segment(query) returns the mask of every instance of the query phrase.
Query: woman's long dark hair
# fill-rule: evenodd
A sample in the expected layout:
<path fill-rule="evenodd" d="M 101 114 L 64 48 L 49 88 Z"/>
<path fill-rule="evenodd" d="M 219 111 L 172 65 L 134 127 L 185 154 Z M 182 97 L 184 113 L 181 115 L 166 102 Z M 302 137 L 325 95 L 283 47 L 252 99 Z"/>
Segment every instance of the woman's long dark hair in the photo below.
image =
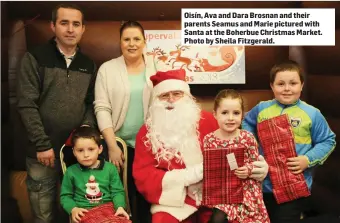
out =
<path fill-rule="evenodd" d="M 128 22 L 124 22 L 120 29 L 120 38 L 121 38 L 123 31 L 128 28 L 139 28 L 141 32 L 143 35 L 144 41 L 145 39 L 145 34 L 144 29 L 141 24 L 136 21 L 126 21 Z"/>

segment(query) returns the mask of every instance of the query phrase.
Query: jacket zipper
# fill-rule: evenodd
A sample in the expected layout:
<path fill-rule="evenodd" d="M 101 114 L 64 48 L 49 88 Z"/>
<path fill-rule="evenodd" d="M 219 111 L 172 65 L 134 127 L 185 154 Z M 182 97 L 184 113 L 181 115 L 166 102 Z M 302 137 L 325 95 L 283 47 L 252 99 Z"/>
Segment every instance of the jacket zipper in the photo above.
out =
<path fill-rule="evenodd" d="M 70 77 L 69 73 L 69 69 L 67 67 L 67 83 L 68 85 L 69 75 Z"/>
<path fill-rule="evenodd" d="M 289 105 L 284 105 L 284 106 L 281 111 L 281 114 L 279 115 L 282 115 L 284 111 L 288 106 Z"/>
<path fill-rule="evenodd" d="M 72 63 L 75 58 L 75 56 L 74 56 L 69 65 L 69 66 L 68 67 L 67 65 L 67 61 L 65 60 L 67 60 L 64 56 L 65 67 L 66 65 L 67 77 L 67 83 L 68 85 L 70 75 L 69 72 L 69 67 L 70 65 L 71 66 Z"/>

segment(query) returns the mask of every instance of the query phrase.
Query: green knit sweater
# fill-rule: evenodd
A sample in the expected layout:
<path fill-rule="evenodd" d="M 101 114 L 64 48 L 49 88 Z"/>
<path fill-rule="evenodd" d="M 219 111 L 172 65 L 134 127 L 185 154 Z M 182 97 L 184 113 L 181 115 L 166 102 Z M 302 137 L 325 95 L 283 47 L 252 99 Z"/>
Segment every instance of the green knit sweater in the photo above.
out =
<path fill-rule="evenodd" d="M 125 192 L 116 167 L 111 163 L 101 160 L 100 166 L 98 168 L 92 169 L 84 167 L 79 164 L 74 164 L 68 168 L 64 176 L 61 188 L 60 200 L 63 208 L 70 214 L 73 208 L 76 207 L 89 209 L 104 203 L 113 202 L 115 209 L 119 207 L 125 208 Z"/>

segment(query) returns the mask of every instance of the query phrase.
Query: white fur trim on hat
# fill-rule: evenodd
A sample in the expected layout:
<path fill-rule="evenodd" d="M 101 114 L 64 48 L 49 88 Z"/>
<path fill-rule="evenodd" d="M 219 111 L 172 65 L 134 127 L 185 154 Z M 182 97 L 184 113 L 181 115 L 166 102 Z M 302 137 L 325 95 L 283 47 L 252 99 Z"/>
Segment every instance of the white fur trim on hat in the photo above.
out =
<path fill-rule="evenodd" d="M 184 92 L 188 94 L 190 94 L 190 88 L 188 84 L 184 81 L 175 79 L 167 79 L 169 80 L 165 80 L 158 84 L 153 88 L 153 96 L 155 97 L 160 95 L 161 94 L 171 91 L 175 91 L 179 90 Z"/>

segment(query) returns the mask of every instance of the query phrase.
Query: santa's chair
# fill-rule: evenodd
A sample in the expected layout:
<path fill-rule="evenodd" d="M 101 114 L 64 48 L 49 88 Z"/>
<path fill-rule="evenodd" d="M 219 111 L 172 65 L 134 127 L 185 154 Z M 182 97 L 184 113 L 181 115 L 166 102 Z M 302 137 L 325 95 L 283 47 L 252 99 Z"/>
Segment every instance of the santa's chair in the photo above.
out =
<path fill-rule="evenodd" d="M 116 137 L 117 144 L 122 151 L 124 157 L 123 170 L 122 168 L 119 174 L 124 187 L 125 193 L 126 208 L 126 212 L 130 215 L 130 220 L 131 218 L 131 211 L 128 196 L 127 172 L 128 158 L 128 153 L 127 146 L 123 139 Z M 71 134 L 63 146 L 61 147 L 60 152 L 60 157 L 61 167 L 64 175 L 64 172 L 65 174 L 67 168 L 72 165 L 77 163 L 77 161 L 74 155 L 73 154 L 72 148 L 73 148 L 71 140 L 72 136 L 72 132 Z M 103 147 L 103 151 L 100 155 L 100 157 L 104 157 L 107 162 L 108 160 L 108 150 L 107 145 L 103 137 L 101 135 L 101 142 Z M 70 222 L 72 222 L 71 216 L 70 218 Z"/>

